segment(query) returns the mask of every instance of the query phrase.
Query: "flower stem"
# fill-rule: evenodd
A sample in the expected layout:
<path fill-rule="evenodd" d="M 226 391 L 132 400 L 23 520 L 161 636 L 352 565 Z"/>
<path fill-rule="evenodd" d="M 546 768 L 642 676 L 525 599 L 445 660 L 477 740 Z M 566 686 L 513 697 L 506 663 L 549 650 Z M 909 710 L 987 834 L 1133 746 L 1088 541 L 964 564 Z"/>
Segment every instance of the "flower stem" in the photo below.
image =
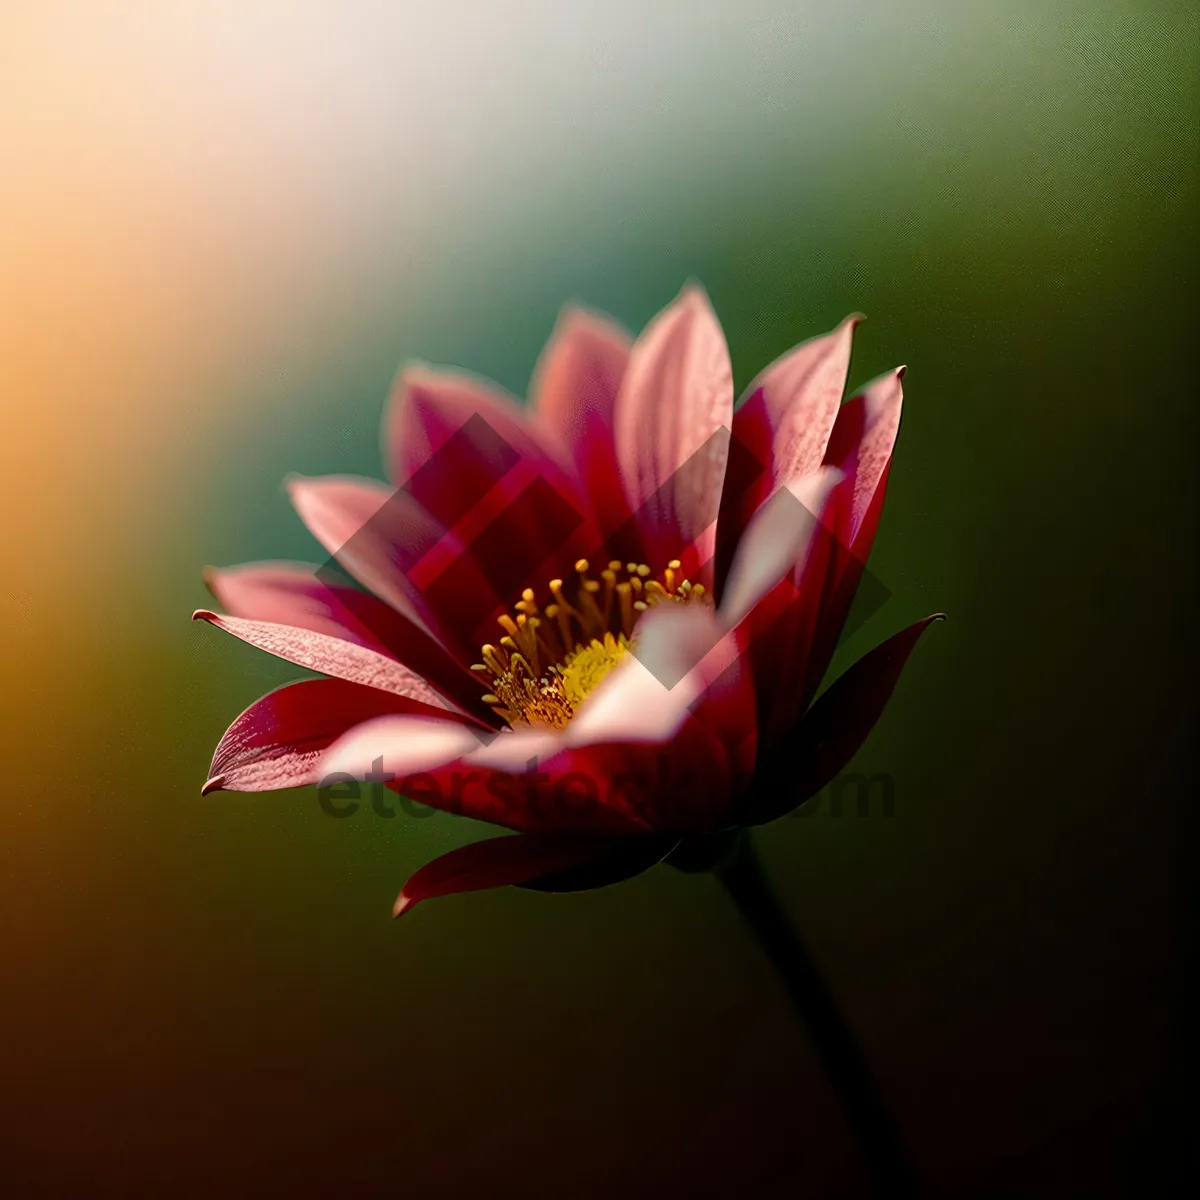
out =
<path fill-rule="evenodd" d="M 774 894 L 746 832 L 733 853 L 715 867 L 715 872 L 759 941 L 800 1016 L 806 1021 L 827 1071 L 839 1092 L 848 1120 L 857 1137 L 878 1197 L 912 1197 L 916 1195 L 913 1178 L 887 1113 L 877 1095 L 867 1065 L 831 993 Z"/>

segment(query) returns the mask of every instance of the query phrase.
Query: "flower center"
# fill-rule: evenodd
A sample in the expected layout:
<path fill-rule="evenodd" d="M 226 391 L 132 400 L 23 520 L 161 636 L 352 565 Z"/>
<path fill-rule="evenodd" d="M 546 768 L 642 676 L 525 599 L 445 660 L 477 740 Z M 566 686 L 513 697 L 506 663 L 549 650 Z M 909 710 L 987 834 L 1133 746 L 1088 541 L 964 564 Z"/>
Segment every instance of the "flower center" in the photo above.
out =
<path fill-rule="evenodd" d="M 572 580 L 551 579 L 548 586 L 552 600 L 541 610 L 533 588 L 526 588 L 511 614 L 503 614 L 498 621 L 505 632 L 498 645 L 484 644 L 481 663 L 472 666 L 489 689 L 483 698 L 511 727 L 537 726 L 560 729 L 567 725 L 589 693 L 623 660 L 633 646 L 633 626 L 641 612 L 658 603 L 709 602 L 705 588 L 680 577 L 681 562 L 673 559 L 659 576 L 652 577 L 648 565 L 613 561 L 593 579 L 587 559 L 577 561 Z"/>

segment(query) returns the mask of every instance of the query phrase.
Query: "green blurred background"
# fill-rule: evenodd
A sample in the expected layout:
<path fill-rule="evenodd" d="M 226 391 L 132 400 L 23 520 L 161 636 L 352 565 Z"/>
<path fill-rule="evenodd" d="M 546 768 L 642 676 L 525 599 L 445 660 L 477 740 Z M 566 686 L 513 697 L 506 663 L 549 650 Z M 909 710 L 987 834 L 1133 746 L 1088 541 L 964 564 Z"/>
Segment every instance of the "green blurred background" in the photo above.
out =
<path fill-rule="evenodd" d="M 741 1195 L 859 1196 L 865 1185 L 835 1096 L 766 964 L 712 880 L 659 868 L 621 887 L 561 898 L 510 890 L 443 900 L 394 925 L 389 904 L 413 868 L 487 830 L 449 817 L 329 820 L 311 792 L 198 796 L 215 741 L 243 706 L 298 672 L 187 618 L 206 599 L 199 568 L 262 558 L 322 560 L 279 487 L 286 473 L 378 472 L 378 420 L 396 368 L 410 356 L 468 367 L 521 394 L 562 302 L 583 299 L 636 330 L 692 277 L 703 281 L 728 334 L 738 387 L 787 347 L 861 309 L 851 384 L 907 362 L 905 418 L 872 570 L 892 596 L 840 652 L 838 666 L 930 610 L 951 615 L 925 639 L 855 768 L 894 776 L 896 816 L 784 819 L 758 835 L 768 869 L 861 1037 L 929 1196 L 1163 1195 L 1178 1177 L 1192 1036 L 1187 1033 L 1194 698 L 1195 383 L 1198 13 L 1189 3 L 534 4 L 505 5 L 6 6 L 0 24 L 0 373 L 12 604 L 5 631 L 8 792 L 0 809 L 0 1177 L 22 1194 Z"/>

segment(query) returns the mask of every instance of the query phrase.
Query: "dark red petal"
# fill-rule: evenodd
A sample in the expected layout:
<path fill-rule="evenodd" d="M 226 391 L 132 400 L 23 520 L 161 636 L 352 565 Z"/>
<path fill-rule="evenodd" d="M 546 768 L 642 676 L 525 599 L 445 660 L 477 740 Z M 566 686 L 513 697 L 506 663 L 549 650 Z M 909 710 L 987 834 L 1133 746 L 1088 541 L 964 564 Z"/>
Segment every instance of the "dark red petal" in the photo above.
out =
<path fill-rule="evenodd" d="M 602 543 L 590 500 L 565 450 L 549 430 L 493 385 L 460 373 L 412 367 L 403 372 L 385 424 L 385 452 L 400 495 L 420 508 L 446 536 L 409 574 L 428 607 L 438 616 L 443 633 L 472 649 L 493 638 L 495 617 L 513 605 L 525 588 L 568 575 L 577 559 L 589 557 Z"/>
<path fill-rule="evenodd" d="M 902 381 L 906 368 L 900 367 L 876 379 L 840 409 L 826 449 L 824 463 L 842 470 L 854 480 L 851 520 L 846 541 L 851 545 L 857 540 L 866 515 L 890 460 L 900 423 L 903 396 Z"/>
<path fill-rule="evenodd" d="M 390 714 L 421 714 L 445 718 L 445 713 L 416 701 L 338 679 L 313 679 L 286 685 L 259 699 L 235 719 L 217 746 L 202 794 L 220 790 L 257 792 L 305 785 L 317 782 L 319 763 L 324 751 L 348 730 L 370 718 Z"/>
<path fill-rule="evenodd" d="M 905 373 L 903 366 L 876 379 L 840 409 L 826 452 L 826 464 L 842 471 L 847 479 L 839 488 L 834 508 L 834 537 L 830 564 L 820 599 L 819 618 L 814 627 L 804 679 L 797 698 L 801 709 L 808 706 L 827 670 L 866 567 L 883 509 L 893 448 L 899 428 L 903 398 L 901 382 Z"/>
<path fill-rule="evenodd" d="M 616 840 L 552 832 L 496 837 L 465 846 L 443 855 L 422 867 L 405 884 L 393 907 L 393 916 L 399 916 L 426 899 L 523 883 L 577 867 L 611 850 L 620 843 Z"/>
<path fill-rule="evenodd" d="M 863 656 L 826 690 L 787 738 L 783 739 L 769 760 L 761 764 L 746 805 L 738 817 L 742 824 L 761 824 L 781 816 L 821 790 L 841 772 L 857 752 L 880 717 L 910 655 L 922 633 L 933 622 L 944 618 L 944 614 L 934 614 L 905 628 Z"/>
<path fill-rule="evenodd" d="M 231 616 L 299 628 L 348 641 L 393 658 L 427 680 L 464 709 L 489 724 L 495 724 L 491 710 L 481 700 L 483 690 L 467 666 L 457 661 L 423 625 L 375 596 L 349 584 L 321 577 L 321 569 L 312 565 L 281 562 L 264 562 L 223 569 L 205 569 L 205 583 Z"/>
<path fill-rule="evenodd" d="M 384 772 L 398 792 L 434 808 L 522 832 L 567 831 L 603 835 L 645 832 L 647 825 L 640 812 L 641 793 L 631 785 L 651 782 L 645 770 L 633 782 L 619 779 L 623 766 L 614 753 L 565 747 L 561 734 L 545 731 L 506 732 L 498 735 L 442 720 L 386 716 L 355 728 L 329 750 L 320 770 L 361 779 Z"/>
<path fill-rule="evenodd" d="M 485 739 L 443 722 L 394 716 L 362 724 L 331 749 L 321 769 L 362 779 L 381 769 L 396 778 L 398 791 L 436 807 L 525 832 L 558 830 L 597 835 L 708 830 L 730 822 L 735 796 L 750 782 L 756 748 L 753 692 L 734 635 L 724 632 L 706 607 L 662 604 L 651 608 L 637 625 L 637 649 L 594 689 L 568 726 L 560 731 L 521 729 Z M 426 795 L 417 795 L 405 781 L 418 781 Z"/>
<path fill-rule="evenodd" d="M 566 893 L 600 888 L 630 879 L 667 858 L 681 843 L 675 834 L 652 834 L 644 836 L 626 838 L 577 866 L 543 875 L 517 885 L 526 889 L 552 893 Z"/>
<path fill-rule="evenodd" d="M 716 573 L 718 596 L 737 544 L 753 515 L 777 488 L 811 474 L 821 465 L 844 391 L 854 329 L 864 318 L 854 313 L 830 333 L 802 343 L 764 369 L 751 384 L 734 413 L 729 463 L 720 508 Z"/>
<path fill-rule="evenodd" d="M 570 451 L 581 481 L 590 498 L 604 537 L 623 527 L 631 512 L 621 481 L 612 430 L 614 406 L 629 359 L 631 340 L 623 330 L 603 317 L 575 307 L 565 308 L 535 370 L 530 400 L 537 420 Z M 641 547 L 621 550 L 626 557 L 641 561 Z"/>
<path fill-rule="evenodd" d="M 412 366 L 403 372 L 385 424 L 385 451 L 393 478 L 402 493 L 417 503 L 443 530 L 452 531 L 462 549 L 455 551 L 459 560 L 467 559 L 487 580 L 483 590 L 460 573 L 467 562 L 458 560 L 437 587 L 421 584 L 428 600 L 454 629 L 475 644 L 479 626 L 489 618 L 496 599 L 503 608 L 508 608 L 531 582 L 560 576 L 599 543 L 589 496 L 581 486 L 564 447 L 514 399 L 487 382 L 462 373 Z"/>

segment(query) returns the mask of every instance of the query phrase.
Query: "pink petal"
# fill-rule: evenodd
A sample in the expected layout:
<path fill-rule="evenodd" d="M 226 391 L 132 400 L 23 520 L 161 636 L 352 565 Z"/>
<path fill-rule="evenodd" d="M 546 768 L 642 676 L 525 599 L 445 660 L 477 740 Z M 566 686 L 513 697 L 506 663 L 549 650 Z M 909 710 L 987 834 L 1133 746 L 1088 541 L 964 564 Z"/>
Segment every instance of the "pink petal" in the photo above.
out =
<path fill-rule="evenodd" d="M 322 769 L 363 778 L 382 757 L 383 768 L 401 778 L 424 772 L 437 782 L 429 804 L 523 831 L 558 828 L 602 833 L 715 828 L 727 817 L 733 794 L 747 783 L 753 768 L 753 695 L 748 675 L 739 671 L 735 645 L 704 608 L 660 605 L 649 611 L 638 625 L 637 655 L 618 666 L 588 699 L 565 730 L 520 729 L 472 744 L 462 730 L 444 731 L 410 718 L 381 718 L 354 730 L 330 750 Z"/>
<path fill-rule="evenodd" d="M 326 772 L 364 778 L 373 768 L 374 762 L 382 755 L 386 755 L 382 766 L 402 777 L 431 770 L 450 764 L 484 743 L 484 735 L 453 721 L 422 716 L 381 717 L 357 726 L 331 748 L 325 757 L 323 768 Z"/>
<path fill-rule="evenodd" d="M 565 308 L 536 368 L 531 399 L 538 419 L 570 453 L 581 481 L 592 502 L 604 537 L 614 534 L 632 514 L 621 484 L 612 430 L 615 403 L 629 359 L 631 341 L 627 334 L 610 320 L 576 307 Z M 613 547 L 610 554 L 637 559 L 641 547 Z"/>
<path fill-rule="evenodd" d="M 613 415 L 616 452 L 626 493 L 637 518 L 650 564 L 656 571 L 674 557 L 684 560 L 684 572 L 694 579 L 704 578 L 700 568 L 709 568 L 715 547 L 715 527 L 728 450 L 733 401 L 731 365 L 723 333 L 703 291 L 691 285 L 651 323 L 635 343 Z"/>
<path fill-rule="evenodd" d="M 759 713 L 759 735 L 769 743 L 782 730 L 790 727 L 801 709 L 803 684 L 808 668 L 811 645 L 818 626 L 826 579 L 836 548 L 836 498 L 844 481 L 835 469 L 826 468 L 779 490 L 755 513 L 740 543 L 727 580 L 719 610 L 722 621 L 737 632 L 754 681 Z"/>
<path fill-rule="evenodd" d="M 493 724 L 491 710 L 481 702 L 482 690 L 474 676 L 424 628 L 373 595 L 346 584 L 320 579 L 317 566 L 280 562 L 251 564 L 222 570 L 206 569 L 205 583 L 231 616 L 297 627 L 355 643 L 395 659 L 429 681 L 467 711 Z"/>
<path fill-rule="evenodd" d="M 386 452 L 392 474 L 404 493 L 453 536 L 423 576 L 412 578 L 446 626 L 472 647 L 489 638 L 496 613 L 509 609 L 525 588 L 567 574 L 576 560 L 590 555 L 601 542 L 589 499 L 552 434 L 525 414 L 515 401 L 490 385 L 464 375 L 413 366 L 404 372 L 385 427 Z"/>
<path fill-rule="evenodd" d="M 345 732 L 363 722 L 384 714 L 438 714 L 442 711 L 412 700 L 337 679 L 323 678 L 288 684 L 257 700 L 234 721 L 216 748 L 203 794 L 218 790 L 257 792 L 312 784 L 319 780 L 317 768 L 324 751 Z"/>
<path fill-rule="evenodd" d="M 392 777 L 389 787 L 434 808 L 523 832 L 554 829 L 598 833 L 638 833 L 646 831 L 646 822 L 631 808 L 628 794 L 612 783 L 614 758 L 568 749 L 559 733 L 531 731 L 507 732 L 491 737 L 442 721 L 430 721 L 417 717 L 385 717 L 367 722 L 347 734 L 327 752 L 320 770 L 362 779 L 381 768 Z"/>
<path fill-rule="evenodd" d="M 892 451 L 900 424 L 904 367 L 884 375 L 841 408 L 827 449 L 825 462 L 847 474 L 846 483 L 839 489 L 834 518 L 837 532 L 829 570 L 827 574 L 801 701 L 805 707 L 816 691 L 832 657 L 863 574 L 883 509 Z"/>
<path fill-rule="evenodd" d="M 854 480 L 849 526 L 843 532 L 843 542 L 865 559 L 860 543 L 869 510 L 884 479 L 899 428 L 903 396 L 902 383 L 906 368 L 900 367 L 874 381 L 839 410 L 825 453 L 825 462 L 842 470 Z"/>
<path fill-rule="evenodd" d="M 589 500 L 569 464 L 566 450 L 546 428 L 531 418 L 514 399 L 487 382 L 462 373 L 412 366 L 403 372 L 384 425 L 385 456 L 392 479 L 446 530 L 454 529 L 483 502 L 484 514 L 475 513 L 473 524 L 480 529 L 518 494 L 509 479 L 515 467 L 523 467 L 522 484 L 539 477 L 565 506 L 591 519 Z M 469 546 L 471 538 L 459 534 Z M 589 530 L 594 544 L 594 525 Z"/>
<path fill-rule="evenodd" d="M 891 452 L 900 418 L 902 369 L 881 378 L 840 409 L 826 451 L 824 471 L 840 472 L 844 478 L 826 499 L 817 537 L 809 551 L 804 571 L 773 591 L 748 627 L 758 649 L 749 650 L 764 718 L 760 731 L 769 743 L 782 734 L 809 705 L 829 664 L 861 578 L 882 507 Z M 764 579 L 772 574 L 770 524 L 760 519 L 770 506 L 769 501 L 750 523 L 739 547 L 722 600 L 722 609 L 743 559 L 756 564 L 758 573 Z"/>
<path fill-rule="evenodd" d="M 414 700 L 441 710 L 451 710 L 451 704 L 439 695 L 427 682 L 405 666 L 382 654 L 345 640 L 290 626 L 215 614 L 205 610 L 197 610 L 192 618 L 206 621 L 263 650 L 285 660 L 328 676 L 375 688 Z"/>
<path fill-rule="evenodd" d="M 798 586 L 827 527 L 829 504 L 835 488 L 844 478 L 839 471 L 824 467 L 801 479 L 780 487 L 756 513 L 740 541 L 726 583 L 720 607 L 721 617 L 729 627 L 742 622 L 771 590 L 785 579 Z"/>
<path fill-rule="evenodd" d="M 434 521 L 406 496 L 377 481 L 341 476 L 310 478 L 295 476 L 287 481 L 289 496 L 302 520 L 317 540 L 354 578 L 415 624 L 425 625 L 429 614 L 422 609 L 419 590 L 407 579 L 410 571 L 444 534 Z"/>
<path fill-rule="evenodd" d="M 330 750 L 321 769 L 362 778 L 379 763 L 400 780 L 396 789 L 406 794 L 404 779 L 421 774 L 432 782 L 427 804 L 517 830 L 566 829 L 599 833 L 711 829 L 726 821 L 735 793 L 749 781 L 755 752 L 754 701 L 749 675 L 741 670 L 735 639 L 723 631 L 706 608 L 663 604 L 648 611 L 637 626 L 637 655 L 618 666 L 588 699 L 565 730 L 523 729 L 477 740 L 469 731 L 407 717 L 383 717 L 353 730 Z"/>
<path fill-rule="evenodd" d="M 398 917 L 423 900 L 464 892 L 521 884 L 593 861 L 620 844 L 617 840 L 559 833 L 543 833 L 496 837 L 462 847 L 433 860 L 410 877 L 394 904 L 393 915 Z"/>
<path fill-rule="evenodd" d="M 442 642 L 456 659 L 467 664 L 478 657 L 478 646 L 487 638 L 478 632 L 499 611 L 508 609 L 526 582 L 508 585 L 503 596 L 494 581 L 521 564 L 520 554 L 512 554 L 512 542 L 523 548 L 538 541 L 526 528 L 534 513 L 553 497 L 519 497 L 502 509 L 498 525 L 471 531 L 475 543 L 468 547 L 457 532 L 449 532 L 419 504 L 409 491 L 370 481 L 336 477 L 291 479 L 288 486 L 294 505 L 311 532 L 352 576 L 414 623 Z M 579 519 L 572 509 L 569 523 L 562 528 L 577 528 Z M 515 479 L 522 473 L 518 467 L 508 478 Z"/>
<path fill-rule="evenodd" d="M 698 669 L 723 635 L 712 614 L 704 606 L 659 604 L 647 611 L 637 623 L 635 648 L 586 699 L 562 736 L 570 746 L 579 746 L 603 742 L 658 743 L 672 739 L 702 696 L 706 680 Z"/>
<path fill-rule="evenodd" d="M 639 811 L 652 828 L 681 831 L 717 828 L 726 817 L 734 795 L 750 781 L 756 750 L 756 705 L 751 676 L 736 635 L 725 630 L 706 607 L 659 604 L 644 614 L 637 624 L 635 651 L 593 691 L 563 734 L 567 745 L 578 751 L 607 755 L 627 772 L 662 781 L 648 793 Z M 678 776 L 690 776 L 686 785 Z"/>
<path fill-rule="evenodd" d="M 751 384 L 733 417 L 730 461 L 721 502 L 717 578 L 722 581 L 738 541 L 751 517 L 779 485 L 809 475 L 821 465 L 842 398 L 849 364 L 853 331 L 864 318 L 856 314 L 846 318 L 833 332 L 800 344 L 766 368 Z"/>
<path fill-rule="evenodd" d="M 340 585 L 320 580 L 317 566 L 283 562 L 262 562 L 221 569 L 205 568 L 204 583 L 228 613 L 243 618 L 290 625 L 355 642 L 380 652 L 386 652 L 383 630 L 398 618 L 398 614 L 376 598 L 348 585 Z"/>
<path fill-rule="evenodd" d="M 579 489 L 570 476 L 565 449 L 529 417 L 516 400 L 491 383 L 465 373 L 414 365 L 403 370 L 384 422 L 384 451 L 390 477 L 400 487 L 415 481 L 414 497 L 438 517 L 439 480 L 460 482 L 479 497 L 515 465 L 515 458 L 537 460 L 545 474 L 575 496 Z M 452 525 L 464 514 L 459 512 L 445 524 Z M 457 441 L 453 436 L 465 429 L 465 436 Z M 427 474 L 420 471 L 427 463 L 433 467 Z"/>
<path fill-rule="evenodd" d="M 777 818 L 825 787 L 848 765 L 878 721 L 921 634 L 933 622 L 944 618 L 942 614 L 935 614 L 905 628 L 873 649 L 840 676 L 814 704 L 773 760 L 764 764 L 756 784 L 755 807 L 742 812 L 739 818 L 747 823 L 762 823 Z"/>
<path fill-rule="evenodd" d="M 726 630 L 707 606 L 660 604 L 647 611 L 637 623 L 635 649 L 590 695 L 564 733 L 565 742 L 572 747 L 609 743 L 673 743 L 690 722 L 721 747 L 720 751 L 702 751 L 723 760 L 729 747 L 742 747 L 755 728 L 754 696 L 736 635 Z"/>
<path fill-rule="evenodd" d="M 535 463 L 523 459 L 445 539 L 414 575 L 426 603 L 437 613 L 443 627 L 453 631 L 460 644 L 469 646 L 475 659 L 481 643 L 496 640 L 496 617 L 510 609 L 528 585 L 537 588 L 545 599 L 548 580 L 570 575 L 577 560 L 591 555 L 599 541 L 594 523 L 562 495 L 538 470 Z"/>

